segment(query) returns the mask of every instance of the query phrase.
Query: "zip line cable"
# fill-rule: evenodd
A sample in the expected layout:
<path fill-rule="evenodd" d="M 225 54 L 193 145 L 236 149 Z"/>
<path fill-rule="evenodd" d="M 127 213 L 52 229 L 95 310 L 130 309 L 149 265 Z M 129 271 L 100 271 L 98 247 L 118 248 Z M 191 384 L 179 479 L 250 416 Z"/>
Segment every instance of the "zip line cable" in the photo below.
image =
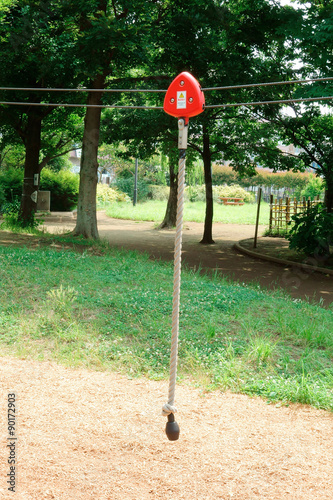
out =
<path fill-rule="evenodd" d="M 205 106 L 205 109 L 220 108 L 236 107 L 245 106 L 253 106 L 273 104 L 286 104 L 291 103 L 312 102 L 322 100 L 333 100 L 333 96 L 324 96 L 320 97 L 306 98 L 292 99 L 282 100 L 264 101 L 252 102 L 234 103 L 218 105 L 209 105 Z"/>
<path fill-rule="evenodd" d="M 36 88 L 4 87 L 0 87 L 0 90 L 19 91 L 42 91 L 51 92 L 55 91 L 64 92 L 114 92 L 118 93 L 122 92 L 127 93 L 127 92 L 136 93 L 134 92 L 143 93 L 163 93 L 167 91 L 163 89 L 156 89 L 158 90 L 152 89 L 101 89 L 79 88 Z"/>
<path fill-rule="evenodd" d="M 246 88 L 261 87 L 279 85 L 284 85 L 296 83 L 307 83 L 325 81 L 329 81 L 333 80 L 333 77 L 327 77 L 323 78 L 318 78 L 299 80 L 295 80 L 275 82 L 271 82 L 252 84 L 237 85 L 231 86 L 218 87 L 202 88 L 202 91 L 223 90 L 226 90 Z"/>
<path fill-rule="evenodd" d="M 51 92 L 55 91 L 64 92 L 117 92 L 122 92 L 126 93 L 129 92 L 133 93 L 137 92 L 142 93 L 164 93 L 168 91 L 165 89 L 100 89 L 78 88 L 41 88 L 7 87 L 0 87 L 0 90 L 13 91 L 42 91 Z M 331 77 L 318 77 L 301 80 L 296 80 L 272 82 L 239 85 L 216 87 L 201 88 L 202 91 L 225 90 L 260 87 L 291 84 L 296 83 L 309 83 L 314 82 L 329 81 L 333 80 L 333 76 Z"/>
<path fill-rule="evenodd" d="M 167 91 L 161 89 L 157 90 L 153 89 L 96 89 L 78 88 L 74 89 L 64 88 L 41 88 L 7 87 L 0 87 L 0 91 L 42 91 L 46 92 L 50 91 L 67 92 L 99 92 L 134 93 L 136 92 L 143 93 L 147 92 L 152 93 L 164 93 Z M 155 109 L 162 110 L 164 107 L 158 106 L 112 105 L 97 105 L 66 103 L 38 103 L 7 101 L 0 101 L 0 105 L 36 106 L 67 107 L 89 108 L 90 107 L 94 108 L 135 109 Z M 264 101 L 235 103 L 216 105 L 207 105 L 204 109 L 222 108 L 246 106 L 255 106 L 273 104 L 282 104 L 308 102 L 313 102 L 323 100 L 332 100 L 333 96 L 321 96 L 323 97 L 293 99 Z M 202 91 L 222 90 L 261 87 L 299 83 L 305 83 L 327 81 L 333 80 L 333 77 L 327 77 L 323 78 L 314 78 L 310 79 L 260 83 L 218 87 L 203 88 Z"/>
<path fill-rule="evenodd" d="M 36 103 L 18 102 L 0 101 L 0 105 L 34 106 L 59 107 L 69 107 L 92 108 L 97 108 L 128 109 L 150 109 L 163 110 L 163 106 L 147 106 L 105 105 L 97 105 L 66 103 Z M 312 102 L 324 100 L 333 100 L 333 96 L 320 96 L 322 97 L 305 98 L 280 100 L 234 103 L 215 105 L 206 105 L 205 109 L 227 108 L 231 107 L 252 106 L 275 104 L 301 103 L 304 102 Z"/>
<path fill-rule="evenodd" d="M 129 109 L 156 109 L 163 110 L 163 107 L 155 106 L 133 106 L 127 105 L 129 106 L 123 105 L 125 106 L 119 105 L 94 105 L 84 104 L 62 103 L 36 103 L 18 102 L 14 102 L 0 101 L 0 104 L 7 105 L 33 106 L 61 107 L 69 107 L 92 108 L 106 108 Z"/>

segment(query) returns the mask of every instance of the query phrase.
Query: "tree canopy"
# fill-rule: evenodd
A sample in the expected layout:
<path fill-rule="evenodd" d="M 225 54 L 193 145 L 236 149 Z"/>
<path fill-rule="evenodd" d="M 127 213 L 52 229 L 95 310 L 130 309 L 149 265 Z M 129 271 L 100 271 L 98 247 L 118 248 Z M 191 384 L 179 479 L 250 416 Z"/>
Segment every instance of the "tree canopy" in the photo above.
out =
<path fill-rule="evenodd" d="M 175 120 L 158 111 L 116 113 L 115 109 L 105 113 L 105 131 L 100 135 L 101 103 L 161 105 L 163 94 L 106 94 L 103 89 L 122 86 L 127 87 L 165 88 L 179 72 L 186 70 L 194 74 L 204 88 L 277 81 L 331 75 L 333 62 L 332 44 L 333 8 L 331 2 L 320 0 L 283 6 L 278 1 L 262 0 L 155 0 L 151 3 L 140 0 L 73 0 L 65 3 L 58 0 L 27 0 L 23 2 L 0 0 L 0 62 L 3 69 L 0 80 L 3 87 L 70 88 L 84 87 L 95 90 L 84 93 L 0 91 L 1 100 L 13 100 L 38 104 L 75 102 L 88 104 L 82 124 L 83 113 L 72 109 L 57 109 L 53 106 L 0 106 L 0 127 L 5 148 L 14 140 L 13 129 L 25 147 L 25 177 L 32 179 L 49 158 L 57 156 L 75 143 L 82 143 L 82 151 L 77 225 L 74 234 L 97 238 L 96 207 L 96 191 L 98 164 L 98 149 L 100 142 L 126 141 L 130 152 L 136 151 L 135 156 L 145 157 L 159 149 L 172 157 L 177 130 Z M 207 208 L 204 242 L 213 242 L 211 229 L 213 214 L 211 169 L 213 160 L 229 160 L 240 173 L 253 173 L 257 164 L 269 166 L 275 170 L 302 170 L 310 166 L 325 179 L 327 191 L 326 202 L 328 210 L 332 210 L 333 186 L 331 139 L 332 127 L 329 103 L 326 108 L 311 104 L 303 105 L 295 104 L 287 114 L 283 104 L 250 107 L 206 109 L 204 113 L 191 121 L 189 146 L 204 160 Z M 311 96 L 332 95 L 333 84 L 323 83 L 206 91 L 207 104 L 230 104 L 240 102 L 277 100 Z M 35 206 L 32 196 L 39 187 L 27 181 L 22 200 L 22 212 L 28 219 Z M 278 147 L 279 141 L 293 144 L 301 150 L 297 156 L 283 154 Z"/>

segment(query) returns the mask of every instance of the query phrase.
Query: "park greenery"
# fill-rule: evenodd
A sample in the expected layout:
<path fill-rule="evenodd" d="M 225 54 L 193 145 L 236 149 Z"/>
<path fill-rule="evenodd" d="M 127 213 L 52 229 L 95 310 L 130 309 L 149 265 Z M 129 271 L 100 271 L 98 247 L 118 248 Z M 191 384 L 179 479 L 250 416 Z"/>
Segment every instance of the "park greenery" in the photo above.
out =
<path fill-rule="evenodd" d="M 290 229 L 287 236 L 290 242 L 290 248 L 304 253 L 309 256 L 313 257 L 316 261 L 324 263 L 331 257 L 333 249 L 333 220 L 322 205 L 318 204 L 306 210 L 305 212 L 293 215 L 290 225 Z"/>
<path fill-rule="evenodd" d="M 170 189 L 166 184 L 165 177 L 154 165 L 142 168 L 138 180 L 138 204 L 133 206 L 134 179 L 127 161 L 122 169 L 120 160 L 119 165 L 119 175 L 112 187 L 99 183 L 97 187 L 97 208 L 106 210 L 107 215 L 113 218 L 149 221 L 155 222 L 161 228 Z M 333 237 L 331 225 L 331 217 L 322 209 L 313 217 L 311 211 L 293 218 L 285 235 L 290 241 L 290 248 L 295 249 L 304 255 L 317 258 L 319 254 L 323 265 L 330 260 Z M 257 211 L 254 194 L 244 189 L 241 185 L 225 182 L 221 185 L 214 185 L 212 192 L 214 203 L 214 222 L 240 224 L 255 224 Z M 39 189 L 51 192 L 51 211 L 69 211 L 76 207 L 79 189 L 78 176 L 65 169 L 57 170 L 57 164 L 42 170 Z M 23 170 L 10 167 L 0 173 L 0 213 L 3 217 L 2 227 L 13 230 L 20 226 L 19 218 L 20 206 L 19 201 L 23 183 Z M 273 186 L 286 186 L 298 198 L 312 199 L 322 194 L 322 181 L 311 174 L 302 174 L 284 173 L 278 175 Z M 205 203 L 205 186 L 196 184 L 194 179 L 194 184 L 186 186 L 184 194 L 184 221 L 204 223 Z M 235 172 L 229 167 L 215 166 L 213 175 L 217 182 L 230 181 L 237 179 Z M 254 178 L 239 178 L 241 184 L 248 188 L 248 181 L 259 182 L 263 187 L 264 181 L 271 187 L 270 180 L 274 174 L 259 172 Z M 269 218 L 269 204 L 262 201 L 260 212 L 259 224 L 267 226 Z M 242 206 L 226 206 L 221 203 L 221 198 L 239 197 L 246 203 Z M 37 228 L 42 219 L 32 222 L 30 228 Z M 151 179 L 160 180 L 161 184 L 156 185 L 148 184 Z M 193 182 L 194 169 L 188 178 Z M 326 249 L 325 254 L 320 250 L 324 245 Z M 147 181 L 146 176 L 147 170 L 149 174 Z M 274 236 L 274 231 L 269 233 Z"/>
<path fill-rule="evenodd" d="M 51 203 L 51 211 L 69 211 L 74 209 L 77 205 L 79 186 L 79 180 L 78 176 L 66 169 L 62 169 L 59 171 L 55 171 L 51 168 L 44 168 L 41 174 L 39 184 L 40 190 L 52 192 Z M 24 173 L 22 169 L 7 168 L 0 172 L 0 193 L 2 193 L 2 204 L 0 201 L 0 214 L 6 211 L 7 205 L 13 203 L 16 207 L 18 199 L 20 201 L 23 185 Z"/>
<path fill-rule="evenodd" d="M 3 216 L 2 228 L 28 228 L 45 245 L 34 249 L 0 247 L 1 276 L 0 345 L 4 353 L 56 360 L 69 365 L 119 369 L 132 377 L 143 375 L 156 379 L 167 377 L 170 332 L 172 272 L 171 265 L 151 261 L 145 256 L 112 250 L 102 243 L 86 241 L 99 239 L 96 210 L 103 207 L 111 217 L 151 220 L 162 228 L 175 226 L 178 170 L 177 121 L 159 109 L 102 109 L 102 105 L 161 107 L 164 93 L 130 93 L 119 89 L 165 90 L 178 73 L 189 70 L 204 88 L 228 87 L 223 90 L 205 91 L 206 104 L 226 107 L 207 108 L 201 115 L 190 120 L 187 159 L 185 221 L 204 222 L 202 243 L 213 244 L 213 221 L 254 224 L 256 211 L 254 196 L 245 189 L 261 186 L 270 189 L 285 188 L 290 196 L 311 198 L 321 194 L 323 204 L 294 218 L 289 234 L 291 247 L 323 261 L 332 254 L 333 180 L 333 149 L 332 82 L 312 79 L 332 77 L 333 2 L 300 0 L 285 6 L 278 0 L 93 0 L 62 2 L 58 0 L 0 0 L 0 101 L 8 104 L 0 104 L 0 210 Z M 186 270 L 182 278 L 181 329 L 179 376 L 207 390 L 216 388 L 263 396 L 270 401 L 309 403 L 316 407 L 332 410 L 333 371 L 332 307 L 289 298 L 280 291 L 272 292 Z M 52 191 L 52 210 L 77 210 L 77 221 L 72 237 L 52 237 L 38 233 L 35 216 L 38 189 Z M 68 152 L 81 148 L 80 178 L 69 172 Z M 134 158 L 139 158 L 139 204 L 133 208 Z M 217 203 L 222 196 L 236 196 L 245 199 L 246 205 L 229 207 Z M 97 184 L 105 171 L 113 178 L 111 188 Z M 260 224 L 268 223 L 268 204 L 262 203 Z M 326 104 L 296 99 L 315 99 L 327 96 Z M 280 101 L 273 104 L 253 106 L 249 102 Z M 248 86 L 287 81 L 288 85 Z M 294 147 L 281 150 L 281 144 Z"/>
<path fill-rule="evenodd" d="M 104 244 L 90 243 L 86 240 L 69 237 L 39 236 L 29 236 L 32 248 L 0 247 L 2 301 L 0 305 L 0 353 L 34 358 L 40 360 L 52 360 L 74 367 L 82 366 L 98 370 L 115 369 L 130 377 L 145 376 L 154 379 L 164 379 L 168 377 L 172 299 L 172 264 L 148 260 L 148 256 L 112 249 Z M 323 308 L 321 304 L 293 299 L 279 291 L 272 292 L 235 282 L 230 282 L 216 274 L 211 276 L 185 269 L 182 279 L 182 296 L 180 318 L 179 380 L 194 384 L 204 390 L 220 389 L 261 396 L 270 401 L 306 403 L 318 408 L 333 410 L 333 370 L 332 307 Z"/>
<path fill-rule="evenodd" d="M 25 87 L 31 91 L 0 90 L 1 100 L 22 102 L 20 106 L 0 106 L 1 166 L 5 158 L 24 165 L 25 179 L 19 217 L 23 225 L 31 222 L 36 208 L 35 193 L 39 186 L 34 179 L 53 160 L 77 147 L 82 147 L 78 216 L 75 234 L 98 238 L 96 218 L 96 188 L 98 177 L 98 164 L 111 156 L 109 151 L 103 152 L 102 143 L 113 149 L 125 144 L 127 156 L 145 161 L 158 152 L 166 158 L 170 191 L 164 222 L 166 226 L 174 224 L 177 183 L 177 132 L 174 119 L 157 110 L 105 110 L 94 106 L 102 104 L 137 105 L 161 105 L 161 94 L 105 94 L 104 88 L 145 88 L 154 90 L 167 87 L 174 76 L 184 69 L 192 72 L 204 87 L 226 86 L 332 76 L 332 4 L 321 0 L 309 3 L 303 0 L 291 5 L 283 5 L 277 0 L 230 0 L 224 3 L 213 0 L 177 0 L 148 3 L 141 0 L 94 0 L 66 2 L 51 0 L 18 2 L 14 0 L 3 0 L 0 5 L 1 33 L 0 43 L 1 81 L 3 87 Z M 309 102 L 271 105 L 254 107 L 248 106 L 209 109 L 191 121 L 188 154 L 188 170 L 200 159 L 204 167 L 203 171 L 206 193 L 206 212 L 203 242 L 212 243 L 213 200 L 211 171 L 214 162 L 227 161 L 240 176 L 245 178 L 256 174 L 256 165 L 267 166 L 276 171 L 301 172 L 310 167 L 314 168 L 316 175 L 325 181 L 325 206 L 329 214 L 332 210 L 333 184 L 331 140 L 332 130 L 331 101 L 325 107 Z M 207 92 L 205 100 L 211 104 L 220 104 L 332 96 L 332 85 L 328 82 L 310 82 L 305 85 L 294 83 L 282 86 L 258 87 Z M 281 152 L 278 146 L 281 142 L 299 147 L 297 155 Z M 85 109 L 57 107 L 50 104 L 72 103 L 93 105 Z M 76 89 L 94 89 L 86 92 L 48 92 L 53 87 Z"/>

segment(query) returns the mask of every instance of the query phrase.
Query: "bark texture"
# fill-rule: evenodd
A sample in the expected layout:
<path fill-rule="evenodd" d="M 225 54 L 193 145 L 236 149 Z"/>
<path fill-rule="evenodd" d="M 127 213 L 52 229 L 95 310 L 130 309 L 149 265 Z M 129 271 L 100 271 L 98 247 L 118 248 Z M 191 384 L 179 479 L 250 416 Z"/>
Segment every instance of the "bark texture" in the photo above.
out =
<path fill-rule="evenodd" d="M 101 108 L 93 107 L 88 107 L 85 116 L 85 121 L 80 168 L 80 182 L 77 212 L 77 217 L 76 226 L 73 232 L 74 236 L 82 236 L 88 239 L 99 239 L 97 224 L 96 205 L 96 196 L 98 177 L 98 162 L 97 158 L 99 141 L 100 129 Z M 100 104 L 102 92 L 91 92 L 88 97 L 88 105 Z M 103 76 L 95 78 L 91 88 L 104 88 L 105 80 Z"/>
<path fill-rule="evenodd" d="M 169 169 L 170 171 L 170 189 L 168 201 L 165 216 L 162 222 L 159 227 L 160 229 L 167 228 L 172 228 L 176 226 L 177 206 L 178 184 L 178 173 L 175 173 L 174 165 L 172 161 L 170 161 Z"/>

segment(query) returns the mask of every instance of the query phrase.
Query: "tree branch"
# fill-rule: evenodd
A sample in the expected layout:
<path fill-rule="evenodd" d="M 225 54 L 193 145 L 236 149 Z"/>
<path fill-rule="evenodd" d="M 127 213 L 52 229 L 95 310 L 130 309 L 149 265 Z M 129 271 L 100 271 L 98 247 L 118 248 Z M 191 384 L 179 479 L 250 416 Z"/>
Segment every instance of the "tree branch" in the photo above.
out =
<path fill-rule="evenodd" d="M 188 146 L 192 148 L 194 150 L 198 152 L 201 156 L 203 155 L 203 151 L 200 147 L 195 144 L 191 142 L 188 142 Z"/>
<path fill-rule="evenodd" d="M 80 149 L 80 147 L 74 147 L 67 150 L 61 152 L 57 154 L 53 155 L 50 154 L 45 156 L 41 162 L 39 164 L 39 172 L 46 166 L 48 162 L 56 158 L 64 155 L 70 153 L 68 152 L 74 151 Z"/>

